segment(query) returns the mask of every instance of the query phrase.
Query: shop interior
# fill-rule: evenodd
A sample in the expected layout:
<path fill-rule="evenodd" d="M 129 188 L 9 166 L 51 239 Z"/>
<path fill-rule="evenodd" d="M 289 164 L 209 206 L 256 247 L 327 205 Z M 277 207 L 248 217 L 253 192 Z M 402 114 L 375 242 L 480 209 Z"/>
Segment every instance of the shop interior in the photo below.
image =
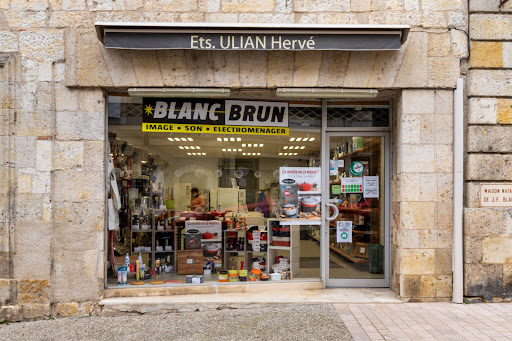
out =
<path fill-rule="evenodd" d="M 169 133 L 141 132 L 142 113 L 142 99 L 121 94 L 109 95 L 108 103 L 109 184 L 117 190 L 120 204 L 115 204 L 116 199 L 111 187 L 108 209 L 108 239 L 107 286 L 136 285 L 140 286 L 273 281 L 320 280 L 320 198 L 322 187 L 320 181 L 296 181 L 292 184 L 283 184 L 280 172 L 284 169 L 320 169 L 321 133 L 321 102 L 289 102 L 289 135 L 281 136 L 237 134 Z M 354 256 L 350 245 L 346 254 L 331 251 L 329 266 L 341 278 L 375 278 L 383 274 L 370 274 L 368 266 L 368 254 Z M 347 195 L 336 195 L 331 197 L 347 199 L 345 205 L 358 204 L 358 200 Z M 298 194 L 295 201 L 283 201 L 283 194 L 291 192 Z M 365 139 L 366 146 L 375 152 L 375 145 Z M 332 176 L 330 182 L 340 180 Z M 364 224 L 371 225 L 370 218 Z M 359 242 L 367 242 L 365 237 Z"/>

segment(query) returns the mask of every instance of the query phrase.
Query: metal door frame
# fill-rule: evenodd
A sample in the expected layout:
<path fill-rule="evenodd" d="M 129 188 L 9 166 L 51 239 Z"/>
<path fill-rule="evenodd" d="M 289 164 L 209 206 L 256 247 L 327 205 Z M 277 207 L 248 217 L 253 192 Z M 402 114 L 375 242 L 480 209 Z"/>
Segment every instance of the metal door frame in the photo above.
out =
<path fill-rule="evenodd" d="M 391 269 L 391 139 L 390 128 L 361 128 L 327 127 L 327 100 L 322 101 L 322 139 L 321 150 L 322 180 L 322 208 L 321 245 L 321 276 L 325 287 L 359 287 L 363 288 L 380 287 L 390 288 L 391 283 L 390 279 Z M 384 138 L 384 195 L 380 197 L 384 202 L 384 232 L 385 236 L 384 243 L 384 279 L 333 279 L 329 278 L 329 224 L 326 219 L 329 213 L 328 205 L 329 195 L 329 178 L 328 174 L 329 168 L 329 138 L 335 136 L 372 136 Z M 392 107 L 390 104 L 390 117 Z"/>

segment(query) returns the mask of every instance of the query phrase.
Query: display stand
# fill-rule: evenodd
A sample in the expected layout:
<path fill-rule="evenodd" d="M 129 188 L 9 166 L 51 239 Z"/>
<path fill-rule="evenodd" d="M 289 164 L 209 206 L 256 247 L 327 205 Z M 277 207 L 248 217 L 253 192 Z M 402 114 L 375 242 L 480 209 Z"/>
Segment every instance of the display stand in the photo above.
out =
<path fill-rule="evenodd" d="M 233 270 L 231 264 L 232 258 L 237 258 L 237 270 L 239 270 L 241 266 L 241 261 L 245 262 L 244 263 L 244 268 L 247 268 L 248 264 L 247 259 L 247 247 L 248 243 L 246 230 L 235 229 L 223 230 L 224 238 L 223 236 L 224 262 L 224 268 Z M 237 247 L 237 242 L 239 238 L 244 238 L 244 241 L 242 245 L 242 250 Z M 235 243 L 230 243 L 230 238 L 235 238 Z M 230 236 L 234 233 L 234 237 Z M 234 245 L 231 249 L 230 245 Z"/>

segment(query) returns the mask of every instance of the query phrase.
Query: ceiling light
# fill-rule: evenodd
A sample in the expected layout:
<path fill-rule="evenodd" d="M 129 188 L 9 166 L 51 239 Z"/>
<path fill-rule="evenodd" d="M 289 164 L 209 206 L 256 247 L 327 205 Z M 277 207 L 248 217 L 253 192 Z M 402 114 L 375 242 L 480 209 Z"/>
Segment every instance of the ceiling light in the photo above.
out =
<path fill-rule="evenodd" d="M 262 154 L 261 153 L 257 153 L 258 156 Z"/>
<path fill-rule="evenodd" d="M 188 141 L 193 141 L 193 139 L 189 137 L 188 139 L 187 137 Z"/>
<path fill-rule="evenodd" d="M 241 141 L 241 138 L 239 137 L 235 139 L 239 142 Z"/>
<path fill-rule="evenodd" d="M 222 141 L 222 138 L 218 137 L 220 138 L 217 138 L 217 141 Z"/>
<path fill-rule="evenodd" d="M 228 140 L 228 138 L 222 138 L 224 139 L 222 140 L 227 142 Z"/>
<path fill-rule="evenodd" d="M 298 153 L 294 153 L 293 155 L 298 155 Z"/>
<path fill-rule="evenodd" d="M 246 144 L 242 144 L 242 147 L 246 147 Z"/>
<path fill-rule="evenodd" d="M 174 139 L 170 137 L 168 139 L 169 141 L 174 142 Z"/>
<path fill-rule="evenodd" d="M 202 153 L 202 155 L 206 156 L 206 153 Z"/>
<path fill-rule="evenodd" d="M 297 143 L 298 142 L 302 140 L 302 138 L 296 138 Z"/>
<path fill-rule="evenodd" d="M 257 155 L 255 154 L 257 153 L 252 153 L 253 156 Z"/>
<path fill-rule="evenodd" d="M 231 149 L 227 149 L 228 152 L 231 152 Z"/>
<path fill-rule="evenodd" d="M 225 150 L 227 149 L 222 149 L 223 152 L 227 151 Z"/>
<path fill-rule="evenodd" d="M 233 138 L 230 138 L 230 141 L 235 141 L 235 138 L 231 137 Z"/>
<path fill-rule="evenodd" d="M 191 155 L 190 151 L 188 154 L 187 152 L 187 155 Z"/>
<path fill-rule="evenodd" d="M 252 147 L 252 144 L 248 144 L 248 147 Z"/>
<path fill-rule="evenodd" d="M 184 147 L 183 146 L 179 146 L 179 149 L 184 149 Z"/>
<path fill-rule="evenodd" d="M 279 155 L 283 155 L 283 153 L 279 153 Z"/>
<path fill-rule="evenodd" d="M 239 152 L 243 151 L 241 150 L 243 149 L 238 149 Z"/>
<path fill-rule="evenodd" d="M 186 142 L 188 140 L 185 138 L 181 138 L 181 140 Z"/>
<path fill-rule="evenodd" d="M 290 141 L 295 141 L 295 138 L 293 136 L 291 139 L 290 137 Z"/>
<path fill-rule="evenodd" d="M 355 89 L 333 88 L 277 88 L 276 93 L 276 97 L 285 97 L 318 98 L 375 98 L 378 94 L 378 90 L 372 89 Z"/>
<path fill-rule="evenodd" d="M 294 149 L 299 149 L 301 147 L 299 146 L 295 146 Z"/>
<path fill-rule="evenodd" d="M 263 147 L 265 145 L 261 144 L 260 143 L 259 147 Z"/>
<path fill-rule="evenodd" d="M 147 161 L 143 161 L 145 160 L 141 161 L 141 163 L 147 163 Z"/>
<path fill-rule="evenodd" d="M 198 146 L 196 146 L 196 149 L 202 149 Z"/>
<path fill-rule="evenodd" d="M 305 146 L 301 146 L 300 149 L 305 149 Z"/>
<path fill-rule="evenodd" d="M 284 146 L 283 149 L 288 149 L 288 146 Z"/>
<path fill-rule="evenodd" d="M 185 149 L 190 149 L 190 147 L 188 146 L 184 146 Z"/>
<path fill-rule="evenodd" d="M 246 153 L 242 153 L 242 155 L 246 155 Z"/>
<path fill-rule="evenodd" d="M 228 97 L 230 94 L 230 89 L 224 88 L 129 88 L 127 93 L 131 96 L 138 97 L 157 97 L 161 98 L 172 97 L 201 98 L 210 97 Z"/>
<path fill-rule="evenodd" d="M 190 149 L 195 149 L 195 147 L 194 146 L 190 146 Z"/>
<path fill-rule="evenodd" d="M 196 153 L 192 153 L 192 155 L 196 155 Z"/>
<path fill-rule="evenodd" d="M 309 141 L 314 141 L 315 140 L 314 136 L 313 138 L 310 138 Z"/>

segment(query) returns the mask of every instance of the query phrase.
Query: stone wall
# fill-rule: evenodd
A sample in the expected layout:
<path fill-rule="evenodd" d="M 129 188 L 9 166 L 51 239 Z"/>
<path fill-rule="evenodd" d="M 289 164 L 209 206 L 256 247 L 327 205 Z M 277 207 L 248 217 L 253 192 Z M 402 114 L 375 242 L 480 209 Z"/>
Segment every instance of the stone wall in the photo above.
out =
<path fill-rule="evenodd" d="M 510 300 L 512 296 L 512 266 L 510 253 L 512 237 L 512 208 L 481 208 L 480 203 L 480 184 L 485 183 L 512 183 L 512 89 L 511 85 L 512 73 L 512 45 L 510 41 L 512 24 L 512 4 L 508 2 L 499 8 L 499 2 L 479 0 L 470 2 L 470 66 L 467 90 L 468 101 L 467 130 L 467 142 L 464 222 L 465 232 L 465 285 L 464 292 L 465 296 L 492 301 Z"/>
<path fill-rule="evenodd" d="M 105 145 L 105 91 L 147 86 L 187 86 L 244 88 L 307 87 L 349 87 L 405 90 L 396 107 L 399 114 L 394 133 L 395 160 L 400 160 L 395 176 L 393 239 L 393 288 L 406 299 L 443 299 L 449 296 L 450 280 L 446 265 L 450 256 L 449 223 L 450 193 L 444 192 L 449 183 L 450 155 L 451 93 L 460 74 L 460 60 L 467 57 L 467 8 L 464 0 L 246 0 L 0 0 L 0 54 L 9 56 L 8 62 L 0 71 L 0 140 L 0 319 L 36 318 L 49 315 L 75 315 L 94 311 L 104 289 Z M 98 41 L 94 28 L 95 21 L 212 22 L 334 24 L 407 24 L 412 27 L 409 37 L 400 51 L 363 52 L 328 52 L 138 51 L 107 50 Z M 408 185 L 413 194 L 422 195 L 421 201 L 401 190 Z M 420 218 L 436 213 L 428 227 Z M 421 93 L 406 89 L 431 89 Z"/>

